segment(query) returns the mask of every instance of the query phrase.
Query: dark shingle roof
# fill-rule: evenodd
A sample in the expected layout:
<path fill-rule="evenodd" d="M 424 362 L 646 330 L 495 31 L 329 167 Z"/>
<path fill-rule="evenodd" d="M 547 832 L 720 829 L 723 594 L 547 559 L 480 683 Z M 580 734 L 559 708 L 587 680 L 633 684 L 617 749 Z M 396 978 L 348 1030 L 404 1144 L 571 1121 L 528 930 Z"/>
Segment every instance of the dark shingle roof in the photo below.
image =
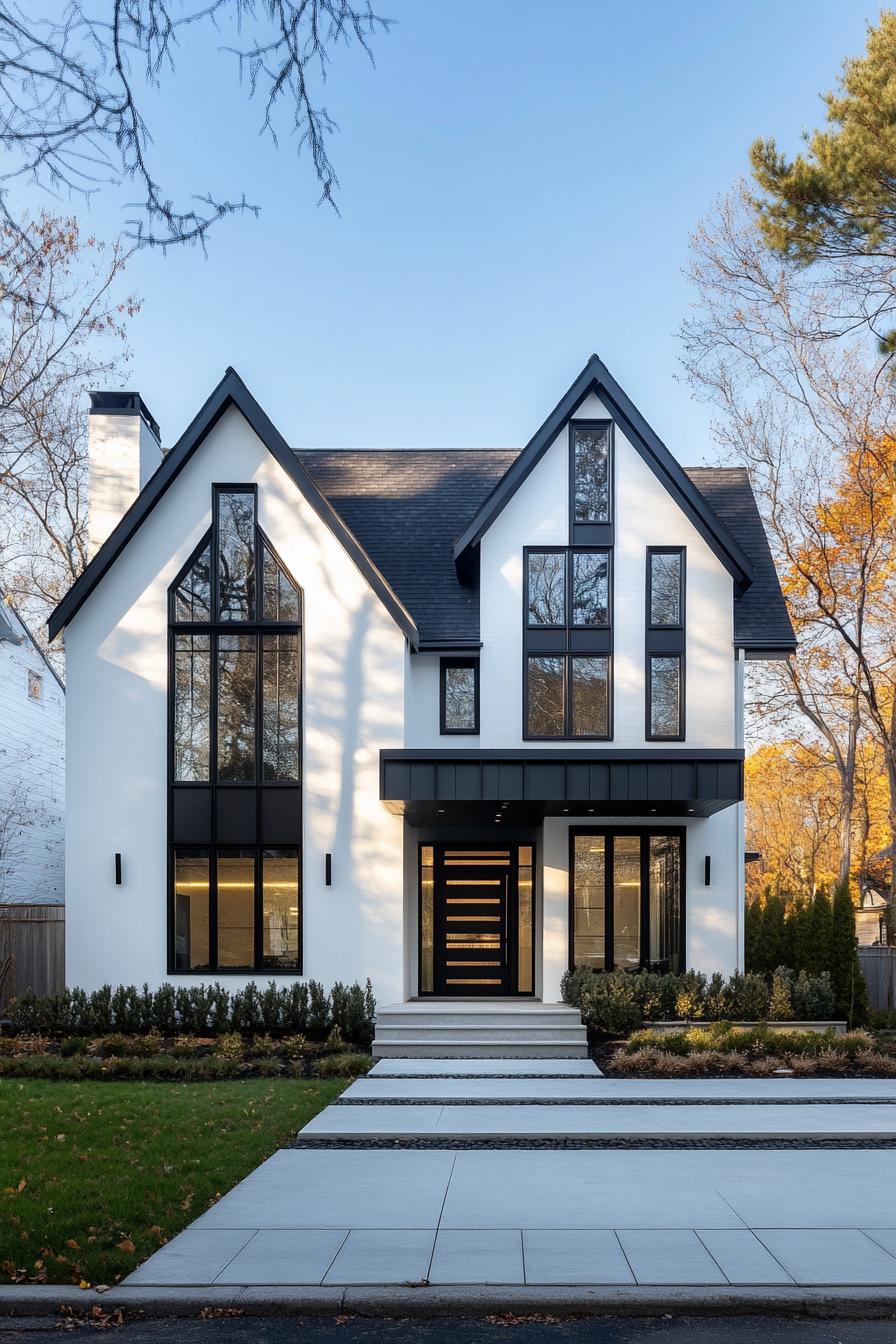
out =
<path fill-rule="evenodd" d="M 296 451 L 302 464 L 354 534 L 415 619 L 423 643 L 479 640 L 478 586 L 473 575 L 468 585 L 460 582 L 453 556 L 454 542 L 518 455 L 517 450 L 386 450 Z M 763 527 L 745 468 L 688 468 L 687 475 L 753 564 L 756 579 L 746 593 L 735 598 L 735 642 L 745 647 L 772 649 L 793 645 L 795 641 Z"/>
<path fill-rule="evenodd" d="M 760 649 L 795 648 L 796 642 L 765 531 L 745 467 L 715 468 L 685 468 L 686 473 L 748 556 L 755 573 L 754 581 L 746 591 L 735 598 L 735 642 L 739 647 Z"/>
<path fill-rule="evenodd" d="M 472 574 L 470 586 L 460 583 L 453 555 L 454 540 L 517 456 L 517 450 L 381 450 L 297 451 L 300 461 L 415 618 L 422 642 L 479 640 L 478 586 Z"/>

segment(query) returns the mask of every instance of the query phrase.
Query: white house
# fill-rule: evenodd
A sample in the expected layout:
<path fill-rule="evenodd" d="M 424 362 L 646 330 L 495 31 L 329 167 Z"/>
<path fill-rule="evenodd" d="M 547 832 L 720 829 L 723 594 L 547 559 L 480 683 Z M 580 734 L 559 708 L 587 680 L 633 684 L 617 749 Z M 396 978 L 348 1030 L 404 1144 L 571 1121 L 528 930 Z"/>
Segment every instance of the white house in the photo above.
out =
<path fill-rule="evenodd" d="M 65 747 L 65 697 L 62 685 L 24 621 L 9 602 L 0 597 L 0 905 L 57 905 L 64 901 Z"/>
<path fill-rule="evenodd" d="M 91 415 L 91 536 L 98 552 L 51 619 L 51 635 L 65 631 L 68 706 L 67 963 L 69 983 L 245 980 L 303 976 L 327 982 L 372 979 L 378 999 L 516 996 L 555 1001 L 567 966 L 733 969 L 743 964 L 743 660 L 787 657 L 795 643 L 755 502 L 743 469 L 682 469 L 597 357 L 593 357 L 522 451 L 293 451 L 232 369 L 163 459 L 156 426 L 137 394 L 93 393 Z"/>

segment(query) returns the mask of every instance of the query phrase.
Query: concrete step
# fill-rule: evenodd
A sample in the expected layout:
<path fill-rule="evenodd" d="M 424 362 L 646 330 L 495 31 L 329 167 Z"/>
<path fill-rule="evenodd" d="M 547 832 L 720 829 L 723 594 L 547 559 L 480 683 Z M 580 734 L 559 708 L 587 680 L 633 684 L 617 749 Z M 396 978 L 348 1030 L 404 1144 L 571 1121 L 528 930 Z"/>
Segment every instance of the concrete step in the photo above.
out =
<path fill-rule="evenodd" d="M 892 1107 L 851 1103 L 841 1105 L 741 1106 L 599 1107 L 572 1104 L 527 1105 L 523 1103 L 509 1106 L 382 1104 L 359 1106 L 331 1105 L 308 1123 L 302 1135 L 325 1135 L 372 1139 L 388 1136 L 411 1138 L 509 1138 L 517 1136 L 561 1140 L 590 1136 L 618 1141 L 651 1139 L 661 1143 L 677 1139 L 704 1140 L 738 1139 L 771 1141 L 793 1139 L 836 1141 L 855 1140 L 892 1141 L 896 1131 L 896 1117 Z"/>
<path fill-rule="evenodd" d="M 412 1023 L 422 1025 L 428 1032 L 430 1027 L 453 1027 L 457 1025 L 468 1025 L 474 1021 L 478 1024 L 495 1025 L 499 1027 L 519 1027 L 522 1031 L 531 1027 L 568 1027 L 571 1023 L 578 1027 L 582 1021 L 577 1008 L 547 1008 L 536 1010 L 530 1008 L 524 1010 L 483 1008 L 476 1012 L 462 1011 L 453 1008 L 437 1009 L 419 1009 L 385 1008 L 376 1015 L 377 1031 L 381 1027 L 400 1027 Z"/>
<path fill-rule="evenodd" d="M 587 1042 L 584 1038 L 579 1042 L 515 1042 L 504 1040 L 471 1040 L 467 1038 L 435 1042 L 426 1035 L 415 1038 L 404 1037 L 398 1041 L 373 1040 L 372 1053 L 375 1059 L 455 1059 L 474 1058 L 499 1060 L 504 1059 L 583 1059 L 587 1057 Z"/>
<path fill-rule="evenodd" d="M 487 1080 L 496 1076 L 519 1078 L 567 1078 L 574 1079 L 599 1077 L 600 1073 L 593 1061 L 587 1058 L 560 1059 L 524 1057 L 493 1059 L 487 1057 L 475 1058 L 429 1058 L 425 1057 L 385 1059 L 376 1064 L 367 1077 L 378 1080 L 395 1081 L 400 1088 L 406 1080 L 435 1079 L 449 1082 L 453 1079 Z"/>
<path fill-rule="evenodd" d="M 480 1024 L 477 1020 L 475 1024 L 431 1025 L 427 1023 L 424 1027 L 414 1022 L 376 1027 L 376 1039 L 382 1042 L 397 1042 L 409 1038 L 424 1038 L 435 1042 L 450 1041 L 506 1041 L 512 1043 L 574 1043 L 587 1040 L 587 1034 L 583 1025 L 545 1026 L 527 1026 L 523 1029 L 515 1025 Z"/>

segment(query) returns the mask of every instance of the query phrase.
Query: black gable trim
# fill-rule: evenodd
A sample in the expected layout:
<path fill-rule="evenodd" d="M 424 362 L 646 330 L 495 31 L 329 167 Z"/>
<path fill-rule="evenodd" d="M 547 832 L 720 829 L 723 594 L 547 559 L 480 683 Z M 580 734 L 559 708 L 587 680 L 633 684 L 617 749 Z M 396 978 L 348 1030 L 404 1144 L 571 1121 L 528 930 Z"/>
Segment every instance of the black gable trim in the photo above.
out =
<path fill-rule="evenodd" d="M 321 492 L 235 370 L 229 367 L 221 381 L 79 578 L 53 612 L 48 622 L 50 640 L 54 639 L 75 614 L 115 561 L 190 458 L 231 405 L 240 411 L 250 426 L 343 546 L 413 646 L 418 644 L 418 632 L 413 618 L 338 513 Z"/>
<path fill-rule="evenodd" d="M 593 355 L 578 377 L 458 538 L 453 549 L 458 563 L 462 562 L 525 480 L 567 422 L 592 391 L 598 395 L 611 412 L 643 459 L 680 506 L 742 590 L 748 589 L 754 578 L 753 568 L 746 554 L 688 478 L 684 471 L 597 356 Z"/>

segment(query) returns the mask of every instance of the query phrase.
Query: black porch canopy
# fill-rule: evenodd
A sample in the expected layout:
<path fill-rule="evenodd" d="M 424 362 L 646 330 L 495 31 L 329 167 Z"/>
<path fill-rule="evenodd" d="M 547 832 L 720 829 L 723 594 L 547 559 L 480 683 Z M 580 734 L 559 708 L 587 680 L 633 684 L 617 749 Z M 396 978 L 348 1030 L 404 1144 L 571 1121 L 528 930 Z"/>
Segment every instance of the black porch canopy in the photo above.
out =
<path fill-rule="evenodd" d="M 388 810 L 405 816 L 413 825 L 468 824 L 499 820 L 514 824 L 535 824 L 550 815 L 649 815 L 706 817 L 743 799 L 743 751 L 725 749 L 683 750 L 655 749 L 631 750 L 560 750 L 394 749 L 380 752 L 380 797 Z"/>

